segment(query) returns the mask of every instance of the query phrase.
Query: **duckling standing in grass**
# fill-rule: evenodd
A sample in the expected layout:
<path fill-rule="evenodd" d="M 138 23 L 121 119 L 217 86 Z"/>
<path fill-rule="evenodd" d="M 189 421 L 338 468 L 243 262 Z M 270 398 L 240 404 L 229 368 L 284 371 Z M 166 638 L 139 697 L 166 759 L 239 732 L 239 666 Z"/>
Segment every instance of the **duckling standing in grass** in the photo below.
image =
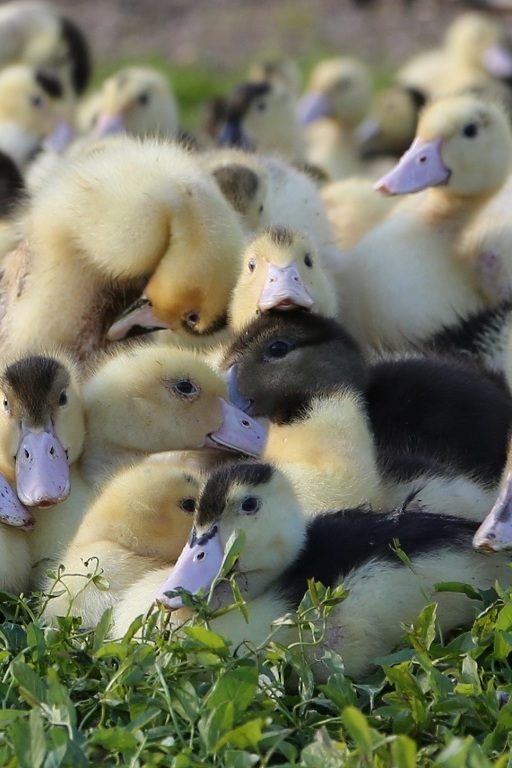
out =
<path fill-rule="evenodd" d="M 84 626 L 95 626 L 106 609 L 118 603 L 126 589 L 154 568 L 174 565 L 189 535 L 200 482 L 182 471 L 151 457 L 116 474 L 89 508 L 73 540 L 58 559 L 66 568 L 58 583 L 54 585 L 47 579 L 46 589 L 60 594 L 48 601 L 44 614 L 48 618 L 59 615 L 81 615 Z M 92 578 L 93 574 L 99 574 L 109 583 L 97 586 Z"/>
<path fill-rule="evenodd" d="M 235 531 L 244 531 L 246 541 L 233 572 L 247 604 L 248 620 L 237 610 L 211 620 L 211 628 L 227 637 L 235 648 L 245 640 L 258 647 L 270 634 L 272 622 L 297 607 L 308 586 L 308 579 L 314 579 L 331 588 L 343 583 L 349 594 L 328 616 L 324 642 L 310 651 L 316 677 L 324 680 L 328 673 L 320 661 L 326 645 L 342 655 L 347 675 L 358 678 L 367 673 L 378 658 L 391 652 L 403 637 L 403 625 L 412 623 L 426 603 L 436 600 L 438 625 L 443 634 L 471 620 L 476 610 L 465 594 L 435 591 L 439 581 L 464 582 L 481 589 L 490 588 L 497 579 L 505 586 L 512 580 L 506 557 L 485 558 L 471 551 L 470 542 L 476 526 L 470 521 L 404 509 L 386 513 L 368 513 L 361 509 L 329 512 L 307 522 L 287 477 L 268 464 L 241 465 L 219 469 L 209 477 L 200 495 L 191 537 L 170 574 L 153 596 L 148 595 L 148 606 L 153 598 L 172 611 L 181 608 L 182 600 L 171 593 L 180 587 L 193 593 L 208 592 L 219 570 L 227 542 Z M 296 639 L 294 630 L 288 626 L 278 630 L 277 640 L 288 644 Z M 227 602 L 222 584 L 213 591 L 213 601 Z M 411 563 L 405 564 L 396 551 L 396 541 Z"/>
<path fill-rule="evenodd" d="M 378 182 L 376 188 L 384 194 L 395 195 L 426 191 L 397 205 L 385 219 L 365 235 L 345 257 L 338 270 L 341 315 L 348 329 L 365 345 L 401 348 L 429 337 L 439 330 L 484 307 L 484 300 L 472 273 L 456 256 L 456 246 L 463 231 L 507 178 L 512 154 L 512 138 L 505 115 L 499 107 L 470 96 L 461 95 L 439 100 L 425 109 L 421 116 L 416 140 L 395 168 Z"/>

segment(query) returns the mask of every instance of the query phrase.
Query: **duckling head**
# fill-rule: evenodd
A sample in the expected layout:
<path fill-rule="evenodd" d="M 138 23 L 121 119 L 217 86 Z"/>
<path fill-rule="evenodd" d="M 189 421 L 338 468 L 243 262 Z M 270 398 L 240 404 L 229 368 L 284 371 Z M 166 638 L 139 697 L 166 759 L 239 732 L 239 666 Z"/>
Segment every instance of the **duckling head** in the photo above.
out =
<path fill-rule="evenodd" d="M 372 95 L 372 82 L 367 68 L 360 62 L 354 59 L 346 58 L 335 58 L 322 61 L 315 68 L 311 76 L 307 93 L 300 100 L 298 106 L 298 117 L 303 126 L 322 118 L 334 118 L 349 130 L 354 129 L 364 118 L 369 111 Z"/>
<path fill-rule="evenodd" d="M 91 137 L 96 139 L 111 134 L 124 132 L 137 136 L 165 136 L 171 138 L 176 135 L 178 128 L 177 106 L 168 82 L 164 76 L 151 68 L 137 67 L 126 67 L 105 81 L 96 108 L 99 112 Z"/>
<path fill-rule="evenodd" d="M 272 310 L 258 317 L 246 327 L 232 345 L 224 358 L 223 365 L 228 372 L 228 384 L 231 401 L 254 416 L 266 416 L 276 423 L 289 422 L 305 409 L 313 396 L 344 387 L 361 392 L 366 383 L 366 366 L 361 351 L 356 343 L 336 321 L 310 313 L 296 312 L 285 313 Z"/>
<path fill-rule="evenodd" d="M 35 70 L 25 65 L 8 66 L 0 74 L 0 120 L 4 125 L 0 138 L 0 147 L 9 154 L 19 163 L 26 163 L 46 138 L 66 133 L 70 137 L 71 128 L 69 122 L 69 105 L 64 101 L 62 84 L 56 76 L 43 70 Z M 8 131 L 6 126 L 13 126 Z"/>
<path fill-rule="evenodd" d="M 261 234 L 250 243 L 243 256 L 242 271 L 234 291 L 230 311 L 231 325 L 239 331 L 245 324 L 256 316 L 271 309 L 284 310 L 298 309 L 309 310 L 314 306 L 328 316 L 336 314 L 336 297 L 324 271 L 322 270 L 317 250 L 305 235 L 277 226 L 273 226 Z"/>
<path fill-rule="evenodd" d="M 148 453 L 209 447 L 232 450 L 256 457 L 262 453 L 266 439 L 266 428 L 227 402 L 227 391 L 224 379 L 194 353 L 162 346 L 143 345 L 118 355 L 107 361 L 84 386 L 85 403 L 91 404 L 88 421 L 94 420 L 107 441 L 126 450 Z"/>
<path fill-rule="evenodd" d="M 512 76 L 512 52 L 507 44 L 502 26 L 493 19 L 478 13 L 470 13 L 460 15 L 449 28 L 445 38 L 445 46 L 449 53 L 464 65 L 476 67 L 482 69 L 492 76 L 499 78 L 507 78 Z"/>
<path fill-rule="evenodd" d="M 278 147 L 283 136 L 289 135 L 294 118 L 294 97 L 287 85 L 281 80 L 243 83 L 237 86 L 225 103 L 225 121 L 219 132 L 218 141 L 219 146 L 236 147 L 248 150 L 259 148 L 270 150 Z"/>
<path fill-rule="evenodd" d="M 382 193 L 390 195 L 403 194 L 420 191 L 429 187 L 442 186 L 449 193 L 463 197 L 474 196 L 489 196 L 502 185 L 509 171 L 512 148 L 512 137 L 505 114 L 497 104 L 484 101 L 471 95 L 461 94 L 440 99 L 428 106 L 421 114 L 415 139 L 409 150 L 403 155 L 396 167 L 377 182 L 374 187 Z"/>
<path fill-rule="evenodd" d="M 235 530 L 245 533 L 245 545 L 236 564 L 237 582 L 248 600 L 261 593 L 296 557 L 304 544 L 306 532 L 305 521 L 291 484 L 282 473 L 267 464 L 238 464 L 219 469 L 209 477 L 200 495 L 191 536 L 170 576 L 157 592 L 156 599 L 168 609 L 173 610 L 182 606 L 182 598 L 169 596 L 169 592 L 182 588 L 194 594 L 202 590 L 208 592 L 221 567 L 227 542 Z"/>
<path fill-rule="evenodd" d="M 17 493 L 20 499 L 26 506 L 49 506 L 62 501 L 70 494 L 69 465 L 77 460 L 82 450 L 85 433 L 84 418 L 77 378 L 72 363 L 59 355 L 35 355 L 20 359 L 6 366 L 0 376 L 2 404 L 0 414 L 0 449 L 5 465 L 15 465 Z"/>
<path fill-rule="evenodd" d="M 403 86 L 396 86 L 383 90 L 377 97 L 372 116 L 364 121 L 357 130 L 357 135 L 361 156 L 366 159 L 383 155 L 399 157 L 407 150 L 415 136 L 419 113 L 426 103 L 426 97 L 421 91 L 415 88 Z"/>

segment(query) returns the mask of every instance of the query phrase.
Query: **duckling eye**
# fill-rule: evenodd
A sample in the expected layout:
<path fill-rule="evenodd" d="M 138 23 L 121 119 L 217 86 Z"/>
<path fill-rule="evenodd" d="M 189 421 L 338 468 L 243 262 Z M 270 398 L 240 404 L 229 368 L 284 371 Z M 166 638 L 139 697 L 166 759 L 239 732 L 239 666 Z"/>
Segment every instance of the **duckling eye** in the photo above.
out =
<path fill-rule="evenodd" d="M 308 268 L 312 268 L 313 264 L 313 260 L 310 254 L 308 252 L 304 257 L 304 263 Z"/>
<path fill-rule="evenodd" d="M 470 138 L 476 137 L 478 133 L 478 128 L 477 124 L 473 123 L 472 123 L 465 125 L 462 132 L 465 137 Z"/>
<path fill-rule="evenodd" d="M 260 506 L 260 501 L 257 497 L 249 496 L 244 499 L 241 503 L 240 508 L 240 512 L 243 514 L 251 515 L 256 513 Z"/>
<path fill-rule="evenodd" d="M 40 108 L 43 104 L 43 99 L 40 95 L 34 94 L 30 96 L 30 101 L 31 105 L 37 108 Z"/>
<path fill-rule="evenodd" d="M 63 406 L 67 404 L 68 402 L 68 396 L 66 390 L 64 390 L 60 393 L 59 400 L 59 406 Z"/>
<path fill-rule="evenodd" d="M 180 508 L 188 514 L 192 514 L 195 512 L 196 502 L 194 498 L 186 498 L 181 500 L 179 504 Z"/>
<path fill-rule="evenodd" d="M 257 102 L 256 109 L 260 112 L 261 112 L 265 111 L 267 106 L 265 102 L 259 102 L 258 104 Z"/>
<path fill-rule="evenodd" d="M 10 408 L 8 400 L 5 396 L 3 399 L 3 407 L 5 412 L 9 415 L 10 415 Z"/>
<path fill-rule="evenodd" d="M 292 345 L 288 341 L 282 340 L 276 340 L 267 345 L 264 354 L 264 358 L 268 360 L 271 359 L 280 359 L 285 357 L 292 349 Z"/>
<path fill-rule="evenodd" d="M 198 395 L 200 390 L 195 384 L 188 379 L 187 379 L 177 381 L 172 384 L 172 388 L 173 392 L 179 396 L 187 398 L 192 398 Z"/>
<path fill-rule="evenodd" d="M 250 272 L 254 272 L 254 271 L 256 267 L 256 262 L 254 258 L 251 258 L 248 263 L 248 267 Z"/>
<path fill-rule="evenodd" d="M 143 93 L 138 96 L 137 100 L 138 104 L 142 105 L 143 106 L 147 105 L 149 103 L 150 97 L 148 93 Z"/>
<path fill-rule="evenodd" d="M 185 323 L 188 327 L 193 328 L 196 326 L 199 321 L 200 318 L 199 313 L 195 312 L 189 312 L 185 317 Z"/>

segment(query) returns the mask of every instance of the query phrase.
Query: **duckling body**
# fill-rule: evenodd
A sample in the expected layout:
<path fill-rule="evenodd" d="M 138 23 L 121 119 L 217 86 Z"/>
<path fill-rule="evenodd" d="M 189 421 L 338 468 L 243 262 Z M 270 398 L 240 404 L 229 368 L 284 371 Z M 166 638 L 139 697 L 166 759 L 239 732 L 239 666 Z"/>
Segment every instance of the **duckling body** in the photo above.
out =
<path fill-rule="evenodd" d="M 468 545 L 476 525 L 468 521 L 405 510 L 370 515 L 361 510 L 345 510 L 320 516 L 306 523 L 288 480 L 270 465 L 237 465 L 214 473 L 207 482 L 200 497 L 192 536 L 169 577 L 156 593 L 156 599 L 171 611 L 181 607 L 181 599 L 171 594 L 179 586 L 192 592 L 209 589 L 215 576 L 212 560 L 221 564 L 225 543 L 234 530 L 244 530 L 246 545 L 239 558 L 235 577 L 247 602 L 249 623 L 235 611 L 212 620 L 212 628 L 229 638 L 235 647 L 245 639 L 257 646 L 269 635 L 273 621 L 297 606 L 307 588 L 307 579 L 314 578 L 331 587 L 344 583 L 350 591 L 346 599 L 334 608 L 327 622 L 325 645 L 341 653 L 348 674 L 357 678 L 368 672 L 377 657 L 387 654 L 401 641 L 403 624 L 412 622 L 426 602 L 433 599 L 438 603 L 437 616 L 443 633 L 471 619 L 475 609 L 465 596 L 452 593 L 435 593 L 435 585 L 441 580 L 463 581 L 479 587 L 491 586 L 496 578 L 505 583 L 511 582 L 505 558 L 482 558 L 473 553 Z M 411 561 L 411 567 L 404 564 L 392 547 L 395 540 Z M 292 642 L 294 632 L 286 628 L 278 631 L 278 640 Z M 319 662 L 314 673 L 321 679 L 327 674 Z M 373 535 L 368 539 L 369 525 Z"/>

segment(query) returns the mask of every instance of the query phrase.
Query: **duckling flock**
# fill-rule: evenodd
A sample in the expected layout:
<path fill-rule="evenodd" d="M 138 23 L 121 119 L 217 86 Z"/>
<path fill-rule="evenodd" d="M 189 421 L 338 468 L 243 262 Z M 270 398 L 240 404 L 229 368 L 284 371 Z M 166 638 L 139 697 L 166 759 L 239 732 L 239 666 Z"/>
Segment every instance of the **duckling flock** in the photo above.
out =
<path fill-rule="evenodd" d="M 180 129 L 179 106 L 163 76 L 145 67 L 127 67 L 84 97 L 91 73 L 90 51 L 82 32 L 51 5 L 32 1 L 7 3 L 0 10 L 0 350 L 0 588 L 17 594 L 33 590 L 46 592 L 45 618 L 76 614 L 88 628 L 113 609 L 112 636 L 119 636 L 156 602 L 169 613 L 168 624 L 178 631 L 193 613 L 181 591 L 209 594 L 215 608 L 232 602 L 231 591 L 217 579 L 231 535 L 243 531 L 246 540 L 232 574 L 249 612 L 220 612 L 210 624 L 234 643 L 262 643 L 276 620 L 297 607 L 312 577 L 330 588 L 344 582 L 349 594 L 330 614 L 323 644 L 342 654 L 347 673 L 359 677 L 400 642 L 403 624 L 412 622 L 428 600 L 436 600 L 438 623 L 444 633 L 472 620 L 474 608 L 465 594 L 435 591 L 437 582 L 466 582 L 478 588 L 512 584 L 508 551 L 512 546 L 512 151 L 512 49 L 497 21 L 470 13 L 456 19 L 441 46 L 404 64 L 389 89 L 374 97 L 371 76 L 362 62 L 342 57 L 319 63 L 303 96 L 297 69 L 289 59 L 261 63 L 231 93 L 212 102 L 193 137 Z M 325 676 L 319 647 L 311 651 L 316 676 Z M 294 629 L 282 624 L 276 637 L 289 643 Z"/>

